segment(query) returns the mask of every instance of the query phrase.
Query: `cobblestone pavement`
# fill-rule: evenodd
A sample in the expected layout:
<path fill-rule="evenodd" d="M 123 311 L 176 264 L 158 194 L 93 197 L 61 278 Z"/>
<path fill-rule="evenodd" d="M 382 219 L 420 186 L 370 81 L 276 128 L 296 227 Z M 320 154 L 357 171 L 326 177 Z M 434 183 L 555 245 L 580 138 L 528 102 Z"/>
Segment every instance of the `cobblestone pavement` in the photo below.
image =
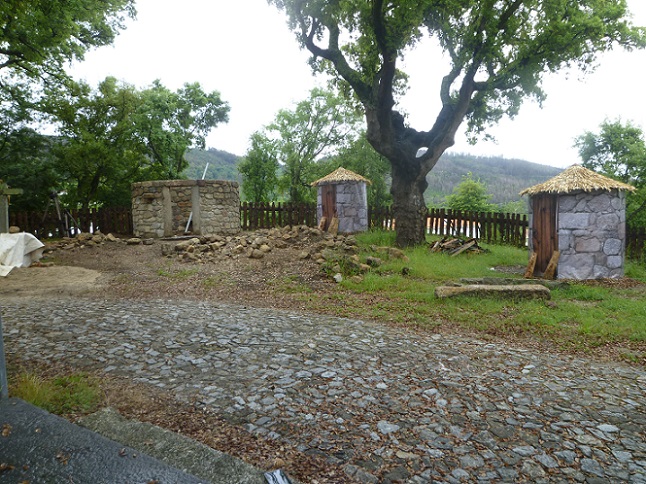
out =
<path fill-rule="evenodd" d="M 196 394 L 201 402 L 255 433 L 297 444 L 302 451 L 323 455 L 344 466 L 346 473 L 361 482 L 621 482 L 646 483 L 646 373 L 643 369 L 532 351 L 503 345 L 410 331 L 360 321 L 269 310 L 191 302 L 61 301 L 32 299 L 13 301 L 3 308 L 6 350 L 24 359 L 61 362 L 97 369 L 161 387 L 185 400 Z"/>

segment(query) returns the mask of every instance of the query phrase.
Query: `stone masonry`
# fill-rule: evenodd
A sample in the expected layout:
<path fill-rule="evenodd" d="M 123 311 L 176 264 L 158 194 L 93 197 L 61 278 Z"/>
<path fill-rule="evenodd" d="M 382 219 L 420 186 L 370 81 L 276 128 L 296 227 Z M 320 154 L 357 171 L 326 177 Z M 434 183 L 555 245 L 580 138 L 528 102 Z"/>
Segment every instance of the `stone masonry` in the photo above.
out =
<path fill-rule="evenodd" d="M 354 233 L 367 230 L 368 226 L 367 192 L 366 183 L 357 181 L 343 181 L 345 182 L 336 184 L 336 208 L 339 221 L 339 233 Z M 323 211 L 321 190 L 318 191 L 317 204 L 318 219 L 320 220 Z"/>
<path fill-rule="evenodd" d="M 162 180 L 134 183 L 132 189 L 132 207 L 134 232 L 137 237 L 156 238 L 183 235 L 190 217 L 192 221 L 190 232 L 196 235 L 232 235 L 240 232 L 240 208 L 239 187 L 237 182 L 214 180 Z"/>
<path fill-rule="evenodd" d="M 559 197 L 558 233 L 560 256 L 558 268 L 558 277 L 564 279 L 585 279 L 616 278 L 624 276 L 625 236 L 626 213 L 625 208 L 625 192 L 617 190 L 610 191 L 577 192 Z"/>

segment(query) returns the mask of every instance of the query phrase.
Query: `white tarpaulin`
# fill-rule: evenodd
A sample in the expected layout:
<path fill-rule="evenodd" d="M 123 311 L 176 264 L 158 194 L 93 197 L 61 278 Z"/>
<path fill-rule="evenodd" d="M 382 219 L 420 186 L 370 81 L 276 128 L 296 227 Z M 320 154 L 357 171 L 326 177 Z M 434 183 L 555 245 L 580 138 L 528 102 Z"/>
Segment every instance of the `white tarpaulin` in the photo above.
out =
<path fill-rule="evenodd" d="M 4 233 L 0 234 L 0 276 L 4 278 L 15 267 L 26 267 L 30 266 L 32 262 L 38 261 L 42 256 L 44 244 L 31 234 L 22 232 L 24 233 L 12 234 Z"/>

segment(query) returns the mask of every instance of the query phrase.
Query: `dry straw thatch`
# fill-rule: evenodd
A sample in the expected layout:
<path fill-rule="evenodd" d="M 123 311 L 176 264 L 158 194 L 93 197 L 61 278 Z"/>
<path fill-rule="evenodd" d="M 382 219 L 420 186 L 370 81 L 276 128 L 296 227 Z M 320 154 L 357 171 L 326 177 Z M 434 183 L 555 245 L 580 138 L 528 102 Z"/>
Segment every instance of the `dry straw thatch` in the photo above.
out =
<path fill-rule="evenodd" d="M 326 184 L 348 182 L 364 182 L 371 186 L 371 181 L 358 174 L 341 167 L 336 170 L 328 175 L 318 180 L 311 183 L 311 186 L 315 187 L 319 185 Z"/>
<path fill-rule="evenodd" d="M 599 174 L 580 165 L 573 165 L 555 177 L 545 182 L 523 190 L 520 195 L 527 195 L 531 196 L 543 193 L 565 194 L 580 191 L 585 191 L 583 192 L 621 190 L 633 191 L 636 189 L 630 185 L 617 181 Z"/>

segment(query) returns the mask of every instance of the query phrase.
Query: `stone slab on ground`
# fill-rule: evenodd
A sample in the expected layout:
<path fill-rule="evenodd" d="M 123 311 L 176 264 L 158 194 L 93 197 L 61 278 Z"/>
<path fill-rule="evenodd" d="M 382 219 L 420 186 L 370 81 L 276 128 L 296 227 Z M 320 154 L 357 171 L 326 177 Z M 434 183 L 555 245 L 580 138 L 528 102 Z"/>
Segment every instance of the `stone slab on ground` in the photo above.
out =
<path fill-rule="evenodd" d="M 435 289 L 435 296 L 438 298 L 448 298 L 462 296 L 491 297 L 491 296 L 515 299 L 550 299 L 551 295 L 550 290 L 545 286 L 538 284 L 512 285 L 469 284 L 471 285 L 451 286 L 440 286 Z"/>
<path fill-rule="evenodd" d="M 266 484 L 264 472 L 236 458 L 218 451 L 196 441 L 148 423 L 133 421 L 124 418 L 115 410 L 111 408 L 106 408 L 80 420 L 81 425 L 103 436 L 156 458 L 214 484 Z"/>
<path fill-rule="evenodd" d="M 0 483 L 60 483 L 64 482 L 85 483 L 147 483 L 151 482 L 193 484 L 206 482 L 131 448 L 113 441 L 18 399 L 0 400 Z"/>

